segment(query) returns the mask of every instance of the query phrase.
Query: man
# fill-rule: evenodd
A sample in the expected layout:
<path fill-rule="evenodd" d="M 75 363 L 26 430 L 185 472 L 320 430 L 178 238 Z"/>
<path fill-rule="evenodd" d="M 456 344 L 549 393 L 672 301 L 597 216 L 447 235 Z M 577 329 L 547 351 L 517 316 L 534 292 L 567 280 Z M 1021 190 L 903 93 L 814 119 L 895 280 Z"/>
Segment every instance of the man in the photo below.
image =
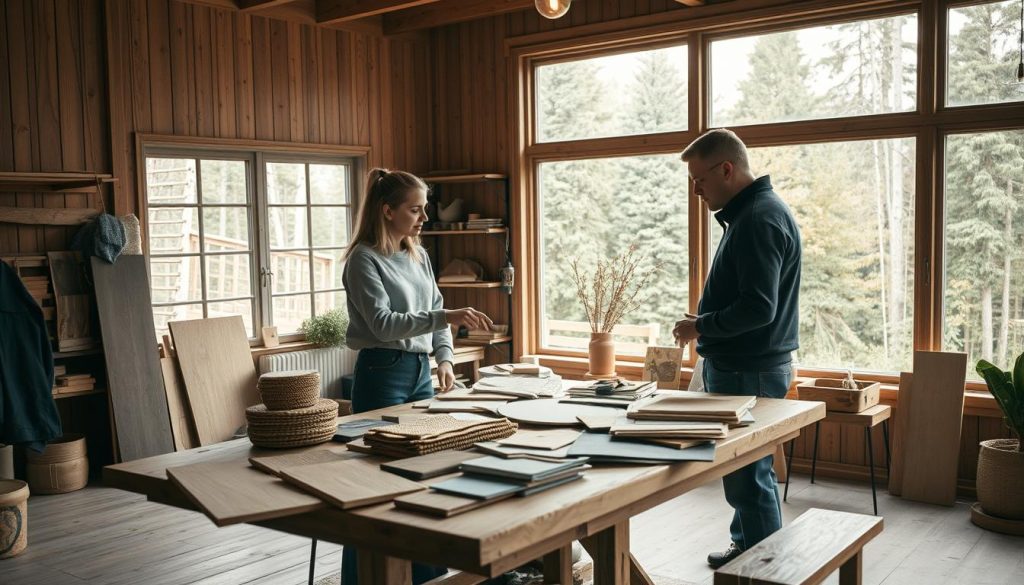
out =
<path fill-rule="evenodd" d="M 784 398 L 792 379 L 791 352 L 798 348 L 798 297 L 801 269 L 801 236 L 791 211 L 773 190 L 768 175 L 756 179 L 750 169 L 745 144 L 731 131 L 717 128 L 702 135 L 686 148 L 680 157 L 686 162 L 694 195 L 702 199 L 725 231 L 704 286 L 696 317 L 688 315 L 676 324 L 673 334 L 680 345 L 697 338 L 697 351 L 705 360 L 702 377 L 707 392 Z M 730 529 L 733 542 L 726 551 L 709 554 L 708 563 L 714 568 L 719 568 L 781 527 L 781 507 L 771 455 L 723 477 L 726 499 L 735 510 Z"/>

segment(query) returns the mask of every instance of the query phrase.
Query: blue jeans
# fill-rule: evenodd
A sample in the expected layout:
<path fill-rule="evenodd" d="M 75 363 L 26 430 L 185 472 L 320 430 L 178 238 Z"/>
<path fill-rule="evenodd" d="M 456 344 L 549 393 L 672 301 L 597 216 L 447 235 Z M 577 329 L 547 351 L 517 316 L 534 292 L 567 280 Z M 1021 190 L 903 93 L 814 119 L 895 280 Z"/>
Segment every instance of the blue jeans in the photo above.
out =
<path fill-rule="evenodd" d="M 420 353 L 412 353 L 392 349 L 373 348 L 360 350 L 355 367 L 352 401 L 353 414 L 430 398 L 434 395 L 428 355 Z M 342 585 L 358 585 L 357 555 L 355 547 L 344 546 L 342 561 Z M 413 584 L 423 583 L 447 573 L 447 569 L 418 563 L 412 563 Z"/>
<path fill-rule="evenodd" d="M 770 455 L 723 477 L 723 482 L 726 499 L 734 509 L 734 516 L 730 526 L 731 538 L 741 550 L 747 550 L 782 527 L 780 498 L 773 466 L 773 456 Z M 706 359 L 703 371 L 703 380 L 707 392 L 738 395 L 750 395 L 769 398 L 785 398 L 792 378 L 791 363 L 756 371 L 730 371 L 717 368 L 712 359 Z"/>

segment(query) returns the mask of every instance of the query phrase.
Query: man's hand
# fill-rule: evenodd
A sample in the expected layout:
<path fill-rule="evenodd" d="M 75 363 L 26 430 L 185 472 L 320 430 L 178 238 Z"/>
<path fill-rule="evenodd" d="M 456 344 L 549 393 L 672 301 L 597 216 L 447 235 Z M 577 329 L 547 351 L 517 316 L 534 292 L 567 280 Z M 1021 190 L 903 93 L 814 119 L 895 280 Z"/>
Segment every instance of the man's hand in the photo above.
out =
<path fill-rule="evenodd" d="M 453 388 L 455 380 L 452 363 L 445 361 L 438 364 L 437 371 L 437 375 L 440 388 L 440 392 L 447 392 Z"/>
<path fill-rule="evenodd" d="M 682 347 L 691 340 L 696 339 L 699 335 L 696 328 L 696 316 L 686 313 L 683 320 L 677 321 L 673 330 L 673 335 L 678 346 Z"/>

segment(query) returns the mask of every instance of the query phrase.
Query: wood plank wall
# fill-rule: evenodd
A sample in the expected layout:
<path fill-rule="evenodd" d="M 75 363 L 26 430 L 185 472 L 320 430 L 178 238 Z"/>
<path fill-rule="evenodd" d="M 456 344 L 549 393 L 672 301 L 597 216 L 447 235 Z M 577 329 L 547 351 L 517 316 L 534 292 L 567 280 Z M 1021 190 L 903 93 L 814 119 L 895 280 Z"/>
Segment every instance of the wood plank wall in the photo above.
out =
<path fill-rule="evenodd" d="M 430 82 L 432 64 L 426 34 L 391 39 L 271 19 L 175 0 L 0 0 L 0 145 L 0 171 L 84 171 L 114 173 L 119 180 L 107 207 L 120 214 L 137 212 L 139 206 L 134 134 L 138 133 L 372 147 L 369 164 L 418 169 L 429 168 L 429 102 L 423 99 Z M 76 228 L 0 225 L 0 253 L 64 250 Z M 81 194 L 51 196 L 2 192 L 0 205 L 73 207 L 98 206 L 94 198 Z"/>
<path fill-rule="evenodd" d="M 48 172 L 57 171 L 109 172 L 110 156 L 102 0 L 83 0 L 75 2 L 48 0 L 0 0 L 0 104 L 0 171 Z M 76 228 L 59 226 L 47 227 L 0 224 L 0 253 L 23 252 L 29 253 L 66 249 Z M 45 195 L 29 193 L 0 192 L 0 206 L 83 208 L 98 207 L 97 197 L 87 194 Z"/>
<path fill-rule="evenodd" d="M 434 62 L 432 168 L 508 172 L 512 155 L 503 137 L 509 136 L 508 101 L 514 88 L 508 86 L 504 40 L 510 37 L 686 8 L 671 0 L 588 0 L 574 3 L 566 17 L 553 21 L 542 18 L 532 9 L 434 29 L 430 33 Z M 820 474 L 863 480 L 868 478 L 866 445 L 862 428 L 827 423 L 821 425 L 817 468 Z M 978 441 L 1007 437 L 1009 432 L 998 418 L 965 415 L 963 421 L 959 473 L 962 494 L 972 494 L 978 455 Z M 450 247 L 450 255 L 477 257 L 486 266 L 498 266 L 503 259 L 489 246 L 481 248 L 468 239 Z M 474 303 L 487 312 L 504 316 L 496 293 L 477 293 L 446 294 L 455 305 Z M 809 471 L 813 440 L 813 428 L 809 428 L 795 441 L 794 468 Z M 881 485 L 885 476 L 884 443 L 880 426 L 872 436 L 877 476 Z M 488 199 L 475 194 L 476 207 L 489 205 Z M 578 376 L 583 372 L 566 370 L 563 375 Z"/>

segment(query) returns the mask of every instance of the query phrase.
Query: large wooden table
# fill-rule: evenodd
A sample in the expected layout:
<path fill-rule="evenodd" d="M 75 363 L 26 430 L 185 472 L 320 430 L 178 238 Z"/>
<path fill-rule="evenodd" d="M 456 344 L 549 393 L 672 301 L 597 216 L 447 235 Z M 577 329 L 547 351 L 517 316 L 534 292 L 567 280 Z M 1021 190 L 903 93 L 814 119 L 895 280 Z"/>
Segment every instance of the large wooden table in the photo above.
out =
<path fill-rule="evenodd" d="M 543 556 L 547 583 L 571 583 L 571 543 L 579 539 L 594 559 L 594 584 L 651 583 L 629 551 L 629 520 L 633 516 L 775 452 L 777 445 L 795 438 L 801 428 L 825 418 L 824 403 L 761 398 L 753 410 L 757 423 L 731 432 L 729 438 L 719 442 L 714 461 L 658 465 L 596 465 L 580 480 L 530 497 L 505 500 L 480 509 L 444 519 L 399 510 L 388 504 L 343 511 L 334 507 L 253 523 L 285 532 L 358 547 L 360 584 L 381 583 L 391 584 L 410 583 L 410 561 L 420 561 L 462 570 L 436 581 L 469 584 L 504 572 Z M 150 500 L 183 508 L 198 509 L 167 478 L 166 469 L 201 462 L 220 462 L 239 466 L 251 456 L 281 453 L 253 448 L 247 438 L 111 466 L 104 471 L 107 485 L 146 495 Z M 341 418 L 345 420 L 412 411 L 411 404 Z"/>

